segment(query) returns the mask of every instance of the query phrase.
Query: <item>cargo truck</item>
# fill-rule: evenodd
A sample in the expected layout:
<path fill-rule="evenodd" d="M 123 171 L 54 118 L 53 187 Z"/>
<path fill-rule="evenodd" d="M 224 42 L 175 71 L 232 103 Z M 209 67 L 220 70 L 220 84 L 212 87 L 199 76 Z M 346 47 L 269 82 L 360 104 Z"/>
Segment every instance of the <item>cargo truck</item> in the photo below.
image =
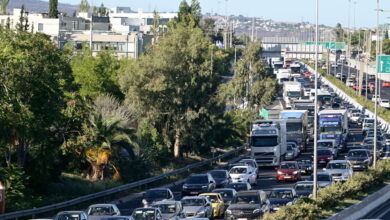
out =
<path fill-rule="evenodd" d="M 344 150 L 348 133 L 348 121 L 347 110 L 323 110 L 319 112 L 319 130 L 320 128 L 319 139 L 321 140 L 332 139 L 336 141 L 336 145 L 338 146 L 340 150 Z"/>
<path fill-rule="evenodd" d="M 293 101 L 302 98 L 302 92 L 303 94 L 302 85 L 300 82 L 284 82 L 283 85 L 283 99 L 285 103 L 285 107 L 288 109 L 291 109 Z"/>
<path fill-rule="evenodd" d="M 306 110 L 285 110 L 280 112 L 280 119 L 285 119 L 286 121 L 286 135 L 287 141 L 291 141 L 296 142 L 301 151 L 306 151 L 306 146 L 308 142 L 308 137 L 307 133 L 308 125 L 308 111 Z"/>

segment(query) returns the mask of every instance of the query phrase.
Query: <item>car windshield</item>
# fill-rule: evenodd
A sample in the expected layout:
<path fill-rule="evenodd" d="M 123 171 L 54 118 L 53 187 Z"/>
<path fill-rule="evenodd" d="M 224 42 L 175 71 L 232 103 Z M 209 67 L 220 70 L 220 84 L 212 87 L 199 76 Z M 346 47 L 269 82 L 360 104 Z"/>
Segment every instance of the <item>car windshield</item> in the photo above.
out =
<path fill-rule="evenodd" d="M 278 140 L 277 136 L 264 136 L 262 137 L 252 137 L 252 143 L 254 147 L 267 147 L 274 146 L 278 145 Z"/>
<path fill-rule="evenodd" d="M 348 157 L 365 157 L 367 156 L 367 152 L 365 151 L 351 151 L 348 153 Z"/>
<path fill-rule="evenodd" d="M 327 156 L 330 155 L 328 156 L 332 155 L 332 152 L 328 150 L 318 150 L 317 153 L 318 156 Z"/>
<path fill-rule="evenodd" d="M 329 175 L 319 174 L 317 176 L 317 180 L 320 181 L 331 181 L 330 177 Z M 309 180 L 312 181 L 314 180 L 314 176 L 312 175 Z"/>
<path fill-rule="evenodd" d="M 174 204 L 161 204 L 153 206 L 156 208 L 159 208 L 161 212 L 161 213 L 165 214 L 169 214 L 176 213 L 176 205 Z"/>
<path fill-rule="evenodd" d="M 78 220 L 80 219 L 80 215 L 78 214 L 60 214 L 56 216 L 55 219 L 56 220 Z"/>
<path fill-rule="evenodd" d="M 290 97 L 301 97 L 301 92 L 299 91 L 289 91 L 288 93 L 287 91 L 287 96 Z"/>
<path fill-rule="evenodd" d="M 328 134 L 341 134 L 342 132 L 341 128 L 339 127 L 321 127 L 321 133 Z"/>
<path fill-rule="evenodd" d="M 333 142 L 329 141 L 327 142 L 318 142 L 317 146 L 318 144 L 318 147 L 333 147 Z"/>
<path fill-rule="evenodd" d="M 168 193 L 167 192 L 166 190 L 150 190 L 146 192 L 145 197 L 148 198 L 167 198 Z"/>
<path fill-rule="evenodd" d="M 186 183 L 189 184 L 203 184 L 208 183 L 208 179 L 207 176 L 191 176 L 187 179 Z"/>
<path fill-rule="evenodd" d="M 287 145 L 287 151 L 293 151 L 293 149 L 292 145 Z"/>
<path fill-rule="evenodd" d="M 247 172 L 247 168 L 245 167 L 234 167 L 230 170 L 230 174 L 246 174 Z"/>
<path fill-rule="evenodd" d="M 135 210 L 132 215 L 132 218 L 135 220 L 155 220 L 155 211 L 153 210 Z"/>
<path fill-rule="evenodd" d="M 206 203 L 204 199 L 195 198 L 193 199 L 185 199 L 181 200 L 183 206 L 204 206 L 205 204 Z"/>
<path fill-rule="evenodd" d="M 306 183 L 304 184 L 298 184 L 295 186 L 295 190 L 300 191 L 306 191 L 313 190 L 313 184 L 311 183 Z"/>
<path fill-rule="evenodd" d="M 218 201 L 218 197 L 215 195 L 207 195 L 208 199 L 212 202 L 214 202 Z"/>
<path fill-rule="evenodd" d="M 100 207 L 91 207 L 88 212 L 88 215 L 95 216 L 107 215 L 111 215 L 111 208 L 107 206 L 102 206 Z"/>
<path fill-rule="evenodd" d="M 210 173 L 213 178 L 227 178 L 227 176 L 226 171 L 211 171 Z"/>
<path fill-rule="evenodd" d="M 269 198 L 282 199 L 291 199 L 293 198 L 293 194 L 291 190 L 274 190 L 276 191 L 271 191 L 270 196 L 269 194 Z"/>
<path fill-rule="evenodd" d="M 329 169 L 347 169 L 347 164 L 345 163 L 328 163 L 326 168 Z"/>
<path fill-rule="evenodd" d="M 232 198 L 233 196 L 233 192 L 230 190 L 216 190 L 213 192 L 219 193 L 221 193 L 219 194 L 223 197 L 221 198 Z"/>
<path fill-rule="evenodd" d="M 292 163 L 284 163 L 286 164 L 281 164 L 280 167 L 280 169 L 297 169 L 296 164 Z"/>
<path fill-rule="evenodd" d="M 294 123 L 287 123 L 286 128 L 287 126 L 287 133 L 290 134 L 297 134 L 302 133 L 302 123 L 298 122 Z"/>
<path fill-rule="evenodd" d="M 257 195 L 239 195 L 237 196 L 233 199 L 232 204 L 258 204 L 259 202 L 259 196 Z"/>
<path fill-rule="evenodd" d="M 381 102 L 384 103 L 389 103 L 389 100 L 383 100 L 382 98 Z"/>

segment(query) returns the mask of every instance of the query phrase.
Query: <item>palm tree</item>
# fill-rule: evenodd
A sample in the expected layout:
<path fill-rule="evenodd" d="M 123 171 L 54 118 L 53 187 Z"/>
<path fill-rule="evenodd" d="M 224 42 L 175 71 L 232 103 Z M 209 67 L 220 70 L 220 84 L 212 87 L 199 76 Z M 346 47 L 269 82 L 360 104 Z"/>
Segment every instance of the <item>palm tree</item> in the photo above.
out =
<path fill-rule="evenodd" d="M 134 149 L 136 146 L 132 140 L 134 137 L 135 130 L 131 128 L 127 128 L 126 124 L 123 119 L 116 117 L 111 117 L 106 119 L 100 114 L 93 114 L 90 120 L 90 127 L 88 128 L 89 138 L 90 139 L 88 145 L 85 150 L 86 159 L 90 165 L 90 171 L 88 177 L 91 181 L 103 180 L 105 176 L 105 168 L 111 165 L 115 172 L 114 178 L 120 178 L 120 174 L 119 171 L 115 165 L 114 158 L 121 158 L 121 152 L 128 152 L 127 156 L 134 157 L 135 155 Z"/>

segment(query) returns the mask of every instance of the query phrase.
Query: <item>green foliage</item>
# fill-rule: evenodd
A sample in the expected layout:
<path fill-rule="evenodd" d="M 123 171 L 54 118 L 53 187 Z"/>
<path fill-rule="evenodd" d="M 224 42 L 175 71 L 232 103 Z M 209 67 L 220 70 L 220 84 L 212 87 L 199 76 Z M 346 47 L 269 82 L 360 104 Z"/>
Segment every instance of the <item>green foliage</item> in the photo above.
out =
<path fill-rule="evenodd" d="M 58 10 L 58 0 L 49 0 L 49 12 L 48 14 L 49 18 L 58 18 L 59 11 Z"/>
<path fill-rule="evenodd" d="M 3 15 L 7 14 L 7 8 L 9 1 L 10 0 L 0 0 L 0 14 Z"/>
<path fill-rule="evenodd" d="M 79 7 L 79 11 L 82 12 L 88 12 L 90 8 L 90 6 L 88 2 L 88 0 L 81 0 Z"/>
<path fill-rule="evenodd" d="M 390 55 L 390 39 L 384 39 L 383 42 L 383 53 L 387 55 Z"/>
<path fill-rule="evenodd" d="M 90 51 L 86 49 L 78 53 L 73 58 L 71 63 L 75 80 L 80 86 L 80 93 L 82 96 L 89 97 L 94 99 L 100 95 L 110 94 L 121 100 L 125 97 L 120 90 L 117 78 L 118 70 L 120 67 L 120 61 L 115 57 L 109 51 L 105 51 L 100 53 L 95 57 L 91 55 Z"/>
<path fill-rule="evenodd" d="M 98 16 L 100 17 L 104 17 L 108 16 L 109 12 L 108 8 L 105 7 L 103 3 L 104 2 L 102 2 L 98 10 L 97 11 Z"/>
<path fill-rule="evenodd" d="M 24 3 L 21 8 L 21 10 L 18 23 L 16 25 L 16 29 L 19 31 L 27 31 L 29 27 L 28 21 L 28 17 L 26 11 L 25 13 L 25 8 Z"/>
<path fill-rule="evenodd" d="M 24 197 L 24 193 L 26 188 L 26 184 L 27 180 L 24 172 L 22 168 L 17 166 L 13 164 L 8 167 L 0 167 L 0 182 L 2 182 L 7 191 L 6 192 L 6 197 L 7 203 L 10 202 L 20 199 Z"/>
<path fill-rule="evenodd" d="M 337 42 L 341 42 L 345 41 L 346 38 L 347 40 L 346 34 L 340 23 L 337 23 L 336 28 L 335 27 L 334 31 L 336 35 L 336 40 Z"/>
<path fill-rule="evenodd" d="M 194 28 L 195 27 L 199 27 L 200 22 L 201 18 L 201 11 L 200 4 L 197 0 L 193 0 L 191 1 L 191 5 L 188 4 L 186 0 L 182 0 L 182 1 L 179 6 L 179 10 L 178 15 L 173 21 L 173 25 L 174 27 L 178 25 L 178 24 L 182 24 L 182 25 Z"/>

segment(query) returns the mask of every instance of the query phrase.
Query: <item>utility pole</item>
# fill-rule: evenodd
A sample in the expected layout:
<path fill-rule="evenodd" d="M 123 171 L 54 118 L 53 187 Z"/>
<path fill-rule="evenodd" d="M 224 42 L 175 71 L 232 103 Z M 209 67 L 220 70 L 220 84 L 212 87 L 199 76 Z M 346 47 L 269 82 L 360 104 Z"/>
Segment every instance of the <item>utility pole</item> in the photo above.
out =
<path fill-rule="evenodd" d="M 92 55 L 93 53 L 93 0 L 91 0 L 91 7 L 90 5 L 91 11 L 91 15 L 90 30 L 90 47 Z"/>
<path fill-rule="evenodd" d="M 317 165 L 318 167 L 317 158 L 317 138 L 318 110 L 318 81 L 318 28 L 319 8 L 319 0 L 316 0 L 316 26 L 315 31 L 316 29 L 315 38 L 315 98 L 314 103 L 315 101 L 314 118 L 314 138 L 313 157 L 314 161 L 313 180 L 313 199 L 317 199 L 317 181 L 318 183 L 317 176 Z"/>
<path fill-rule="evenodd" d="M 373 167 L 376 168 L 377 160 L 377 128 L 378 122 L 377 122 L 378 94 L 378 65 L 376 65 L 375 85 L 375 107 L 374 112 L 375 116 L 374 125 L 374 142 L 373 163 Z M 376 46 L 376 61 L 377 63 L 379 52 L 379 8 L 380 10 L 379 0 L 377 0 L 377 22 L 376 33 L 377 37 Z"/>
<path fill-rule="evenodd" d="M 351 38 L 350 21 L 350 12 L 351 4 L 351 0 L 348 0 L 349 4 L 348 5 L 348 40 L 349 38 L 348 47 L 348 59 L 351 59 Z M 351 69 L 349 61 L 348 63 L 348 75 L 347 79 L 351 77 Z"/>
<path fill-rule="evenodd" d="M 252 21 L 252 25 L 251 36 L 251 40 L 253 43 L 254 39 L 254 27 L 255 19 L 253 16 Z"/>

